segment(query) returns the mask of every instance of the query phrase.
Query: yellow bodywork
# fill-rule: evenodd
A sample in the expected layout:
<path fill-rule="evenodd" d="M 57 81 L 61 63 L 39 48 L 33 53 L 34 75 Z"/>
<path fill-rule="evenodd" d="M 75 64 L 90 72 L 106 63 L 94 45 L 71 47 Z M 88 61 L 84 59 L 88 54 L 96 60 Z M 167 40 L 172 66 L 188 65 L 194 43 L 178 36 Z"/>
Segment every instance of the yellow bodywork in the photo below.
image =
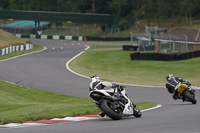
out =
<path fill-rule="evenodd" d="M 188 88 L 188 85 L 180 84 L 178 87 L 179 95 L 183 93 L 185 90 L 186 89 Z"/>

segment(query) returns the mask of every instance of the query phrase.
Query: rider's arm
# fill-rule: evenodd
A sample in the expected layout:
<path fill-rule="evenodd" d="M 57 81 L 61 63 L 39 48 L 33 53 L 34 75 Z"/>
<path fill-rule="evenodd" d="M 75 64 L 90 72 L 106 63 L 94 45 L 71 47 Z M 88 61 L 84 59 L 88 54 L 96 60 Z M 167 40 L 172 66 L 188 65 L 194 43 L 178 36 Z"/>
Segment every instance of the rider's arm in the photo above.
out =
<path fill-rule="evenodd" d="M 111 83 L 106 81 L 102 81 L 102 85 L 111 89 L 111 90 L 116 89 L 118 90 L 116 91 L 122 92 L 120 91 L 124 90 L 123 86 L 121 86 L 118 84 Z"/>
<path fill-rule="evenodd" d="M 109 82 L 105 81 L 103 81 L 101 82 L 103 86 L 111 88 L 113 87 L 113 84 Z"/>
<path fill-rule="evenodd" d="M 175 77 L 175 81 L 176 80 L 180 82 L 182 82 L 187 81 L 183 79 L 178 77 L 177 77 Z"/>
<path fill-rule="evenodd" d="M 190 86 L 191 86 L 191 83 L 188 81 L 181 78 L 178 78 L 177 76 L 178 81 L 183 82 L 187 82 L 187 85 Z"/>

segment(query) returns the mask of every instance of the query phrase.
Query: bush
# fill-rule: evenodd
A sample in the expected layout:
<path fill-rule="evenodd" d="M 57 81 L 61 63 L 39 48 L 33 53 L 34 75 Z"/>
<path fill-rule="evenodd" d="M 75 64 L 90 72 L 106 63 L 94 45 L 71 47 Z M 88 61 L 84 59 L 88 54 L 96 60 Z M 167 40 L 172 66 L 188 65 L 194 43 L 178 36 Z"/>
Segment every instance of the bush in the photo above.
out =
<path fill-rule="evenodd" d="M 128 28 L 129 27 L 129 23 L 125 20 L 122 19 L 119 23 L 118 25 L 120 29 L 120 30 L 124 30 Z"/>
<path fill-rule="evenodd" d="M 104 33 L 105 32 L 106 26 L 104 23 L 102 26 L 101 24 L 101 29 Z"/>

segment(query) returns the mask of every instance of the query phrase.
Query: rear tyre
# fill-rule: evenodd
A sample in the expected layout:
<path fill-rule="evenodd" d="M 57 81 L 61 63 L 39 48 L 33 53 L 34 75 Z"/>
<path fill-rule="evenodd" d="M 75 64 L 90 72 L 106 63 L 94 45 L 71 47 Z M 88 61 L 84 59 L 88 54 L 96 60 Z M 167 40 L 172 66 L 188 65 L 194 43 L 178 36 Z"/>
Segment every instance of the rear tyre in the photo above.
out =
<path fill-rule="evenodd" d="M 185 91 L 184 94 L 191 103 L 192 101 L 192 104 L 196 104 L 197 102 L 193 95 L 188 91 Z"/>
<path fill-rule="evenodd" d="M 113 102 L 106 100 L 104 100 L 101 104 L 101 108 L 107 116 L 114 120 L 120 120 L 122 117 L 122 112 L 120 108 L 113 109 L 112 106 Z"/>

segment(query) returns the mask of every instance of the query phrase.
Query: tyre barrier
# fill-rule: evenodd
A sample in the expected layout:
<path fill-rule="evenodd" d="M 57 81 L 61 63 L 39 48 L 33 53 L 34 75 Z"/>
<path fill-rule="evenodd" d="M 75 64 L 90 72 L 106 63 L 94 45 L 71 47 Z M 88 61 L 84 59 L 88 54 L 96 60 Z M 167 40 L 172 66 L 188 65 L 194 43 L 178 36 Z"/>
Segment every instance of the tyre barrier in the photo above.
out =
<path fill-rule="evenodd" d="M 124 51 L 137 51 L 138 47 L 139 46 L 129 45 L 123 45 L 122 47 Z"/>
<path fill-rule="evenodd" d="M 1 56 L 14 52 L 28 50 L 33 48 L 33 44 L 26 44 L 22 45 L 12 46 L 0 49 L 0 56 Z"/>
<path fill-rule="evenodd" d="M 198 51 L 191 52 L 179 54 L 170 54 L 154 53 L 138 53 L 140 52 L 130 54 L 131 60 L 151 60 L 166 61 L 171 61 L 184 60 L 197 57 L 200 57 L 200 50 Z"/>
<path fill-rule="evenodd" d="M 84 36 L 84 41 L 130 41 L 131 40 L 131 37 L 98 37 Z M 134 42 L 134 40 L 137 41 L 135 40 L 139 40 L 135 37 L 132 38 Z"/>

